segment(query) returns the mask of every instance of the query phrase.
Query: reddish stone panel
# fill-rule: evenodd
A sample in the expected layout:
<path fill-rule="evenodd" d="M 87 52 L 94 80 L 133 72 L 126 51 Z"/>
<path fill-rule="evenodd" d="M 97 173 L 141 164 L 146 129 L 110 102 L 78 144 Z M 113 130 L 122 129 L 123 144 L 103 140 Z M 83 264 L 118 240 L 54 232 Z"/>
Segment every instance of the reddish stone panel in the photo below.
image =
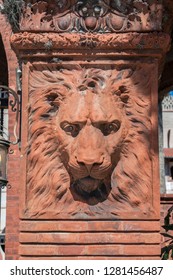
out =
<path fill-rule="evenodd" d="M 113 221 L 65 221 L 22 221 L 20 224 L 20 244 L 21 242 L 20 251 L 21 259 L 29 258 L 40 259 L 53 259 L 53 254 L 55 259 L 102 259 L 145 259 L 149 258 L 150 260 L 152 254 L 154 259 L 159 259 L 160 251 L 160 223 L 157 221 Z M 29 255 L 32 249 L 32 256 Z M 36 250 L 34 245 L 37 245 Z M 43 254 L 48 254 L 47 257 Z"/>
<path fill-rule="evenodd" d="M 41 243 L 51 244 L 55 243 L 74 244 L 94 244 L 98 243 L 101 244 L 105 244 L 107 243 L 112 244 L 116 243 L 121 244 L 123 239 L 123 243 L 125 244 L 134 243 L 132 244 L 139 243 L 151 244 L 154 243 L 160 243 L 160 235 L 157 233 L 152 233 L 152 235 L 149 233 L 128 233 L 127 235 L 127 232 L 123 233 L 90 233 L 79 233 L 81 234 L 73 233 L 68 233 L 63 233 L 21 233 L 19 239 L 20 243 L 36 243 L 34 244 Z"/>
<path fill-rule="evenodd" d="M 158 183 L 158 165 L 155 128 L 157 124 L 156 115 L 152 111 L 157 111 L 157 82 L 147 74 L 151 72 L 157 75 L 157 64 L 155 60 L 149 59 L 129 61 L 115 61 L 88 62 L 86 60 L 79 62 L 51 64 L 38 63 L 28 64 L 23 74 L 29 80 L 29 91 L 27 96 L 26 82 L 25 87 L 26 101 L 29 100 L 28 113 L 23 114 L 23 123 L 28 123 L 28 130 L 23 131 L 24 147 L 28 141 L 27 156 L 23 161 L 23 166 L 27 166 L 27 175 L 22 183 L 26 186 L 23 196 L 23 209 L 22 218 L 38 219 L 113 219 L 117 217 L 128 219 L 156 219 L 157 215 Z M 95 110 L 98 114 L 90 113 L 93 124 L 89 128 L 85 125 L 74 128 L 79 129 L 76 138 L 72 135 L 71 140 L 64 124 L 69 119 L 76 119 L 72 121 L 73 127 L 81 115 L 85 120 L 85 112 L 81 106 L 82 102 L 86 104 L 85 109 L 91 112 Z M 92 159 L 93 165 L 92 172 L 85 170 L 85 161 L 91 161 L 90 157 L 93 152 Z M 109 114 L 113 115 L 111 125 L 113 130 L 108 133 L 107 126 L 110 122 L 107 118 Z M 100 126 L 103 110 L 105 116 L 104 127 Z M 86 141 L 85 138 L 87 133 L 94 136 Z M 127 158 L 131 160 L 131 168 L 127 163 Z M 28 106 L 23 99 L 23 109 Z M 27 150 L 23 147 L 24 157 Z M 72 110 L 79 112 L 76 116 Z M 144 77 L 141 81 L 141 76 L 145 73 Z M 155 193 L 154 200 L 151 193 Z M 91 177 L 90 181 L 88 181 L 87 176 Z M 58 193 L 55 189 L 59 186 Z M 98 103 L 97 108 L 93 107 Z M 102 104 L 107 104 L 105 108 Z M 84 163 L 84 168 L 80 162 Z M 49 100 L 53 100 L 51 104 Z"/>
<path fill-rule="evenodd" d="M 9 154 L 8 165 L 8 179 L 12 189 L 8 189 L 7 194 L 7 202 L 6 225 L 6 241 L 5 245 L 6 249 L 6 254 L 5 259 L 18 259 L 18 248 L 19 242 L 18 244 L 19 209 L 19 204 L 18 202 L 19 198 L 18 193 L 20 181 L 20 155 L 18 147 L 14 146 L 9 147 L 14 150 L 13 154 Z M 18 66 L 16 56 L 14 52 L 11 48 L 10 43 L 11 29 L 5 17 L 0 13 L 0 18 L 1 34 L 6 54 L 8 66 L 9 85 L 7 85 L 16 91 L 16 67 Z M 13 113 L 9 109 L 9 133 L 13 133 L 13 126 L 12 121 L 13 117 Z"/>
<path fill-rule="evenodd" d="M 23 66 L 23 90 L 25 94 L 23 100 L 23 122 L 25 126 L 22 132 L 22 165 L 27 172 L 20 175 L 22 181 L 20 211 L 21 219 L 26 221 L 20 221 L 20 249 L 19 254 L 21 258 L 38 257 L 74 258 L 95 256 L 102 258 L 119 258 L 145 258 L 152 255 L 154 259 L 158 259 L 160 254 L 159 211 L 158 168 L 157 149 L 156 145 L 157 109 L 157 63 L 155 59 L 138 59 L 135 49 L 134 54 L 133 66 L 128 60 L 119 62 L 115 59 L 111 61 L 111 70 L 109 60 L 101 60 L 95 63 L 88 61 L 86 56 L 84 61 L 53 63 L 46 64 L 42 62 L 30 62 Z M 57 133 L 58 119 L 54 122 L 56 107 L 63 103 L 64 99 L 58 100 L 57 91 L 60 98 L 62 94 L 68 94 L 66 87 L 73 88 L 73 96 L 78 95 L 81 88 L 81 96 L 85 97 L 85 90 L 88 89 L 88 97 L 91 92 L 89 80 L 82 81 L 81 75 L 86 76 L 89 72 L 91 80 L 100 82 L 97 87 L 99 96 L 101 91 L 99 87 L 103 84 L 108 87 L 105 81 L 110 82 L 113 75 L 114 79 L 119 75 L 124 77 L 120 84 L 113 82 L 120 87 L 122 83 L 127 90 L 118 93 L 118 89 L 114 88 L 115 99 L 122 95 L 121 102 L 125 102 L 124 108 L 128 102 L 128 89 L 131 90 L 131 103 L 134 97 L 133 109 L 139 97 L 145 104 L 142 124 L 145 128 L 145 136 L 135 148 L 140 147 L 140 151 L 137 157 L 140 162 L 140 157 L 145 158 L 145 162 L 135 165 L 134 172 L 139 171 L 132 184 L 128 183 L 122 185 L 123 177 L 118 181 L 120 170 L 111 178 L 117 178 L 115 192 L 112 197 L 108 187 L 108 195 L 94 204 L 90 195 L 88 203 L 78 194 L 70 193 L 70 179 L 66 170 L 66 177 L 62 176 L 65 169 L 62 164 L 56 163 L 47 158 L 50 154 L 56 161 L 63 158 L 58 155 L 52 156 L 59 151 L 59 142 L 66 143 L 66 136 L 63 142 Z M 123 200 L 123 196 L 117 196 L 121 199 L 116 199 L 116 191 L 122 188 L 125 194 L 126 185 L 131 186 L 128 190 L 129 199 Z M 47 99 L 54 107 L 45 110 Z M 148 73 L 155 73 L 155 80 L 150 81 Z M 139 79 L 142 68 L 142 76 L 146 70 L 145 81 Z M 56 189 L 58 185 L 62 186 L 63 193 L 60 189 L 56 194 Z M 43 133 L 48 131 L 50 124 L 51 131 L 47 136 Z M 111 93 L 111 88 L 105 92 L 105 96 Z M 138 179 L 138 173 L 147 172 Z M 95 80 L 92 75 L 96 72 L 98 76 Z M 151 103 L 155 112 L 151 114 Z M 147 164 L 144 170 L 138 168 Z M 130 190 L 136 189 L 130 197 Z M 141 112 L 142 105 L 136 111 Z M 65 108 L 62 115 L 66 116 L 66 112 Z M 134 150 L 129 148 L 123 151 L 130 151 Z M 89 194 L 91 186 L 86 189 Z M 141 188 L 140 195 L 135 196 Z M 47 192 L 48 185 L 52 188 Z M 133 70 L 128 73 L 130 66 Z M 117 162 L 114 170 L 118 169 Z M 82 54 L 81 47 L 78 52 Z M 75 104 L 73 99 L 70 104 Z M 144 130 L 139 124 L 139 129 Z M 110 79 L 104 79 L 108 75 Z M 77 83 L 81 78 L 81 84 Z M 82 142 L 78 146 L 82 148 Z M 135 182 L 139 183 L 135 188 Z M 142 132 L 138 139 L 143 136 Z M 46 126 L 43 122 L 48 122 Z M 151 154 L 148 159 L 147 154 Z M 77 77 L 78 81 L 74 82 Z M 39 128 L 43 129 L 42 133 Z M 59 139 L 57 143 L 55 139 Z M 94 199 L 98 199 L 97 195 Z M 119 221 L 115 220 L 119 217 Z"/>
<path fill-rule="evenodd" d="M 54 0 L 50 9 L 49 3 L 40 1 L 27 6 L 21 18 L 20 27 L 23 31 L 12 36 L 11 41 L 23 63 L 22 145 L 22 163 L 20 195 L 20 245 L 19 254 L 21 259 L 43 258 L 96 258 L 107 259 L 111 258 L 144 259 L 149 258 L 158 259 L 160 254 L 160 238 L 158 225 L 159 217 L 159 187 L 157 133 L 157 85 L 160 59 L 169 46 L 169 36 L 161 33 L 140 34 L 136 33 L 115 34 L 117 30 L 121 32 L 134 31 L 161 31 L 161 19 L 162 5 L 149 2 L 134 1 L 137 7 L 123 5 L 121 11 L 117 0 L 115 6 L 108 9 L 103 2 L 99 0 L 96 11 L 91 0 L 84 6 L 78 3 L 72 6 L 72 1 L 63 1 L 61 7 Z M 9 258 L 18 253 L 14 246 L 15 238 L 10 237 L 7 251 Z M 87 7 L 88 14 L 84 16 L 83 12 Z M 46 33 L 33 33 L 37 30 Z M 95 14 L 99 7 L 99 16 Z M 10 208 L 9 216 L 13 214 Z M 132 12 L 126 14 L 127 10 Z M 40 14 L 40 10 L 45 12 Z"/>
<path fill-rule="evenodd" d="M 146 220 L 145 222 L 141 221 L 135 221 L 131 222 L 115 220 L 115 222 L 109 221 L 74 221 L 76 222 L 70 221 L 61 221 L 61 223 L 58 221 L 49 221 L 45 220 L 47 221 L 34 221 L 21 221 L 20 224 L 20 232 L 75 232 L 79 232 L 77 233 L 84 232 L 129 232 L 154 232 L 152 231 L 159 232 L 160 230 L 160 224 L 159 220 L 157 221 L 152 221 L 152 224 L 151 222 Z"/>
<path fill-rule="evenodd" d="M 122 245 L 108 245 L 106 244 L 102 245 L 98 244 L 100 245 L 89 245 L 91 246 L 83 245 L 76 245 L 78 246 L 72 245 L 55 245 L 57 246 L 49 245 L 48 246 L 42 245 L 36 245 L 38 246 L 30 245 L 20 245 L 19 252 L 20 256 L 31 256 L 29 255 L 38 256 L 42 256 L 46 255 L 48 259 L 49 257 L 50 256 L 85 256 L 117 256 L 121 257 L 126 256 L 134 256 L 132 257 L 138 256 L 142 258 L 144 256 L 155 256 L 157 259 L 160 253 L 160 249 L 158 245 L 142 245 L 138 244 L 135 246 L 134 244 L 126 245 L 120 244 Z"/>
<path fill-rule="evenodd" d="M 158 260 L 161 258 L 157 256 L 145 256 L 141 257 L 137 256 L 133 257 L 129 255 L 130 256 L 123 256 L 125 257 L 117 256 L 118 257 L 110 256 L 105 256 L 107 257 L 101 256 L 87 256 L 89 257 L 84 256 L 72 257 L 74 256 L 68 257 L 57 256 L 55 257 L 44 257 L 38 256 L 40 257 L 31 256 L 19 257 L 19 260 L 77 260 L 75 261 L 80 260 L 130 260 Z"/>

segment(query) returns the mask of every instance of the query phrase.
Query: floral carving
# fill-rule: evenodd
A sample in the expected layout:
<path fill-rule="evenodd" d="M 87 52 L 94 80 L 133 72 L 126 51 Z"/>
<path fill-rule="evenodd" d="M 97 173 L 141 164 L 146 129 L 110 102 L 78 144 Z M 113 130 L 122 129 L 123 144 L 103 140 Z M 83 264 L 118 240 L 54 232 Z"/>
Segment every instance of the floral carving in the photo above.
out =
<path fill-rule="evenodd" d="M 161 48 L 165 52 L 169 51 L 170 42 L 170 38 L 168 34 L 160 33 L 155 32 L 149 34 L 147 33 L 140 33 L 108 34 L 95 34 L 87 33 L 83 34 L 79 33 L 67 33 L 63 34 L 59 33 L 36 33 L 23 32 L 11 35 L 11 43 L 13 47 L 20 52 L 26 51 L 27 50 L 34 51 L 39 48 L 39 51 L 45 52 L 45 46 L 49 43 L 47 42 L 52 42 L 51 49 L 57 52 L 58 57 L 60 56 L 62 49 L 83 51 L 84 49 L 90 52 L 91 56 L 90 48 L 98 49 L 104 51 L 105 49 L 108 50 L 114 49 L 114 51 L 125 50 L 131 50 L 135 51 L 140 49 L 140 51 L 152 50 L 154 49 L 156 53 L 160 53 Z M 104 52 L 104 56 L 110 56 L 108 52 Z M 21 54 L 24 55 L 24 53 Z"/>
<path fill-rule="evenodd" d="M 60 66 L 55 65 L 32 67 L 30 76 L 29 115 L 29 128 L 27 158 L 27 208 L 26 213 L 27 217 L 60 218 L 111 218 L 117 216 L 125 216 L 128 210 L 150 215 L 152 206 L 152 164 L 150 154 L 150 136 L 151 131 L 150 110 L 150 77 L 151 65 L 137 65 L 113 67 L 105 66 L 101 69 L 96 66 L 91 68 L 87 66 L 83 68 L 78 65 Z"/>
<path fill-rule="evenodd" d="M 50 30 L 60 32 L 97 32 L 101 33 L 120 32 L 132 31 L 161 30 L 162 9 L 161 0 L 150 0 L 146 1 L 140 0 L 130 0 L 126 1 L 114 0 L 64 0 L 60 1 L 56 0 L 50 1 L 35 1 L 27 0 L 20 26 L 21 30 Z"/>

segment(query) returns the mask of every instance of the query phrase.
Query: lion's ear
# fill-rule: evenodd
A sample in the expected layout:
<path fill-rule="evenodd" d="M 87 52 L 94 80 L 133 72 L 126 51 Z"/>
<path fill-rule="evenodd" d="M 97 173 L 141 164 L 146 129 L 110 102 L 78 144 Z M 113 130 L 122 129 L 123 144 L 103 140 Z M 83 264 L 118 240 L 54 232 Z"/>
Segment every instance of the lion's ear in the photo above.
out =
<path fill-rule="evenodd" d="M 118 89 L 114 90 L 113 95 L 115 95 L 119 97 L 123 103 L 127 103 L 129 98 L 129 92 L 126 86 L 122 85 L 123 86 L 119 86 Z"/>
<path fill-rule="evenodd" d="M 44 112 L 44 117 L 48 118 L 46 117 L 54 116 L 58 110 L 61 103 L 65 97 L 64 95 L 65 91 L 58 87 L 50 87 L 45 89 L 43 95 L 44 93 L 43 101 L 46 106 L 47 113 L 45 114 Z"/>
<path fill-rule="evenodd" d="M 121 99 L 123 103 L 127 103 L 129 98 L 129 92 L 126 86 L 121 86 L 119 87 L 120 93 L 120 99 Z"/>
<path fill-rule="evenodd" d="M 53 105 L 57 105 L 58 107 L 63 100 L 64 100 L 65 96 L 64 88 L 50 87 L 47 89 L 46 90 L 44 96 L 45 96 L 45 100 L 48 104 L 52 106 Z"/>
<path fill-rule="evenodd" d="M 46 97 L 46 101 L 49 103 L 56 101 L 54 100 L 56 99 L 60 96 L 55 92 L 49 92 L 48 96 L 47 94 Z"/>
<path fill-rule="evenodd" d="M 129 95 L 125 94 L 122 94 L 120 97 L 123 103 L 127 103 L 129 98 Z"/>

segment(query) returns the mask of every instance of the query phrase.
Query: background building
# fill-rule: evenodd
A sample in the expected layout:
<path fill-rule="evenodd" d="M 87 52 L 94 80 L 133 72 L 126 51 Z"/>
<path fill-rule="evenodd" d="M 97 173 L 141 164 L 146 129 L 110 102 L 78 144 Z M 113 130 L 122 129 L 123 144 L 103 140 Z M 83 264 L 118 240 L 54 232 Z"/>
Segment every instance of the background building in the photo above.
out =
<path fill-rule="evenodd" d="M 163 125 L 164 147 L 163 145 L 164 149 L 165 167 L 165 173 L 166 189 L 166 193 L 173 193 L 173 93 L 172 91 L 165 97 L 164 98 L 162 104 L 162 111 Z"/>

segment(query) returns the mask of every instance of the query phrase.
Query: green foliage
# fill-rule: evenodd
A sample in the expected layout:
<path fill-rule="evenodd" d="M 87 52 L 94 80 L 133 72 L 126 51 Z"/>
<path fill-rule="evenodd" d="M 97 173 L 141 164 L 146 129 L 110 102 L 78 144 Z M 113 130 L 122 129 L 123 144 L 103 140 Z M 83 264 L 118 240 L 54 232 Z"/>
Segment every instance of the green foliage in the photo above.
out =
<path fill-rule="evenodd" d="M 24 4 L 24 1 L 22 0 L 4 0 L 3 6 L 3 10 L 2 8 L 1 13 L 5 14 L 8 20 L 12 27 L 13 31 L 18 31 L 19 29 L 19 22 L 21 15 Z"/>
<path fill-rule="evenodd" d="M 162 235 L 166 238 L 168 238 L 167 241 L 168 246 L 167 244 L 166 246 L 162 248 L 162 254 L 161 259 L 164 260 L 173 259 L 173 235 L 169 233 L 168 232 L 173 230 L 173 224 L 170 223 L 170 218 L 173 211 L 173 205 L 168 211 L 168 212 L 164 220 L 164 224 L 163 228 L 164 228 L 166 232 Z"/>

